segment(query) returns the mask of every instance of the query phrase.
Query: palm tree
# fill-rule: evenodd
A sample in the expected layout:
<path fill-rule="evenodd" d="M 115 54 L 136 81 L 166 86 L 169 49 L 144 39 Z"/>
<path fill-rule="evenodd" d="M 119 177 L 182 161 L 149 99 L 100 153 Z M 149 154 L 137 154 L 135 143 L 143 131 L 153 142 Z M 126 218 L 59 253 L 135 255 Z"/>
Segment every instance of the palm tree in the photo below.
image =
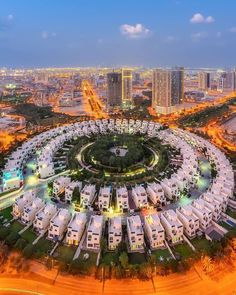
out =
<path fill-rule="evenodd" d="M 8 255 L 8 247 L 3 240 L 2 242 L 1 240 L 0 245 L 0 265 L 2 265 L 5 261 Z"/>
<path fill-rule="evenodd" d="M 202 262 L 203 270 L 207 273 L 209 273 L 213 271 L 214 270 L 214 266 L 212 260 L 213 259 L 207 256 L 204 256 L 201 261 Z"/>

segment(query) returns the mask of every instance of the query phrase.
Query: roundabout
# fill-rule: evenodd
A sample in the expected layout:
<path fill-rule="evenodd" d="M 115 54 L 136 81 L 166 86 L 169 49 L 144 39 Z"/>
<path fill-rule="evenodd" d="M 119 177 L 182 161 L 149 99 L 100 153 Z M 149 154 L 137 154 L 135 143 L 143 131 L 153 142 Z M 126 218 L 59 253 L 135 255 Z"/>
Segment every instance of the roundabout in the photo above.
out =
<path fill-rule="evenodd" d="M 150 278 L 149 274 L 154 272 L 157 266 L 163 270 L 174 271 L 175 267 L 186 267 L 193 257 L 212 255 L 211 243 L 218 246 L 223 238 L 229 241 L 235 234 L 236 221 L 233 213 L 234 201 L 234 174 L 230 162 L 223 153 L 205 139 L 184 130 L 167 128 L 157 123 L 145 121 L 106 119 L 108 120 L 85 121 L 59 127 L 38 135 L 26 142 L 9 157 L 2 173 L 3 177 L 4 202 L 0 202 L 2 210 L 0 238 L 29 257 L 54 259 L 57 265 L 63 261 L 68 272 L 89 275 L 96 274 L 99 278 L 104 272 L 104 265 L 116 277 L 133 277 L 134 267 L 137 278 Z M 6 191 L 21 188 L 20 192 Z"/>

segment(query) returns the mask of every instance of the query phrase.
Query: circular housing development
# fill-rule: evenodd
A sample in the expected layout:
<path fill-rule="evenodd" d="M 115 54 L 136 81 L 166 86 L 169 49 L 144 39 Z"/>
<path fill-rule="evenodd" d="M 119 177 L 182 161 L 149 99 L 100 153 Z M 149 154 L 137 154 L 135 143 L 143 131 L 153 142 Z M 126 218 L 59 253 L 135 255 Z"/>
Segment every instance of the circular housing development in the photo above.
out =
<path fill-rule="evenodd" d="M 236 206 L 233 199 L 234 185 L 234 172 L 228 159 L 220 150 L 203 138 L 184 130 L 165 128 L 158 123 L 138 120 L 103 119 L 80 122 L 56 128 L 40 134 L 27 141 L 7 158 L 5 167 L 2 173 L 2 188 L 7 205 L 5 207 L 12 206 L 10 220 L 2 224 L 11 230 L 13 224 L 18 224 L 19 230 L 18 234 L 22 236 L 28 231 L 35 236 L 32 242 L 36 249 L 43 248 L 41 244 L 48 245 L 46 253 L 56 258 L 60 256 L 66 247 L 71 259 L 81 263 L 89 259 L 97 266 L 113 255 L 110 262 L 119 263 L 114 257 L 120 249 L 128 255 L 129 261 L 139 263 L 154 255 L 158 262 L 174 259 L 180 259 L 182 254 L 181 249 L 187 249 L 191 252 L 197 251 L 205 238 L 209 241 L 221 239 L 229 231 L 223 225 L 236 226 L 236 221 L 226 213 L 228 206 Z"/>

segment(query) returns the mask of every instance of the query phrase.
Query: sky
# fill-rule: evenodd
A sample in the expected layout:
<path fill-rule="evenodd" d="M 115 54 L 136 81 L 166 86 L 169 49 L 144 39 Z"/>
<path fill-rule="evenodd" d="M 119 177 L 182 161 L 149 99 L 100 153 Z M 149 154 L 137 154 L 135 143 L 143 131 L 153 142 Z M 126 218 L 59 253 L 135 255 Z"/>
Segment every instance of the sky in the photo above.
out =
<path fill-rule="evenodd" d="M 39 67 L 54 67 L 105 66 L 114 67 L 127 65 L 151 67 L 164 66 L 205 67 L 236 67 L 236 0 L 0 0 L 0 67 L 26 68 Z"/>

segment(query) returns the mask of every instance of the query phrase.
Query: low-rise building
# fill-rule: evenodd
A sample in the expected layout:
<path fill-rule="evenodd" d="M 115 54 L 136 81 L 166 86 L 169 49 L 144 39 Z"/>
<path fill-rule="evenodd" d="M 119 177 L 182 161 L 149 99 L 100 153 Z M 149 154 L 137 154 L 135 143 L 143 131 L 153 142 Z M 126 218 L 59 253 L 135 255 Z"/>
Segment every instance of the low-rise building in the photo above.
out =
<path fill-rule="evenodd" d="M 100 248 L 100 241 L 102 233 L 103 225 L 103 216 L 93 215 L 90 219 L 87 231 L 87 248 L 90 249 L 95 250 L 99 250 Z"/>
<path fill-rule="evenodd" d="M 90 206 L 94 198 L 96 192 L 96 188 L 95 185 L 89 184 L 90 185 L 85 185 L 83 189 L 81 190 L 80 199 L 80 203 L 81 207 L 86 208 L 88 206 Z"/>
<path fill-rule="evenodd" d="M 57 197 L 58 196 L 64 192 L 66 187 L 70 184 L 71 180 L 71 178 L 66 176 L 61 176 L 57 178 L 53 183 L 53 195 Z"/>
<path fill-rule="evenodd" d="M 22 214 L 26 205 L 31 203 L 35 197 L 35 191 L 28 191 L 19 197 L 19 199 L 18 197 L 13 205 L 13 207 L 12 214 L 14 218 L 19 218 Z"/>
<path fill-rule="evenodd" d="M 45 204 L 43 200 L 40 198 L 34 198 L 32 202 L 32 203 L 25 205 L 24 210 L 21 216 L 21 221 L 26 224 L 32 222 L 35 218 L 36 213 L 42 208 L 43 208 Z"/>
<path fill-rule="evenodd" d="M 198 231 L 200 226 L 199 219 L 193 212 L 192 207 L 188 205 L 185 206 L 181 207 L 180 207 L 176 209 L 176 213 L 178 217 L 178 218 L 183 225 L 184 227 L 184 233 L 190 238 L 194 238 L 196 235 L 197 231 Z"/>
<path fill-rule="evenodd" d="M 132 197 L 134 201 L 136 207 L 138 208 L 147 207 L 148 205 L 147 197 L 147 193 L 144 187 L 140 185 L 138 185 L 133 188 L 132 189 Z"/>
<path fill-rule="evenodd" d="M 51 219 L 49 228 L 48 233 L 48 238 L 55 241 L 59 241 L 62 240 L 67 229 L 68 224 L 71 218 L 71 216 L 70 212 L 66 209 L 60 209 L 55 216 Z"/>
<path fill-rule="evenodd" d="M 57 208 L 56 205 L 52 204 L 49 203 L 36 214 L 35 219 L 33 223 L 33 227 L 35 231 L 36 232 L 40 234 L 45 231 L 46 231 L 50 223 L 50 220 L 54 217 L 57 212 Z"/>
<path fill-rule="evenodd" d="M 151 248 L 153 249 L 164 246 L 165 236 L 165 232 L 163 227 L 160 221 L 158 214 L 153 214 L 145 216 L 144 228 L 145 232 L 145 233 L 149 241 L 150 245 Z"/>
<path fill-rule="evenodd" d="M 100 210 L 108 210 L 110 205 L 111 193 L 111 188 L 109 187 L 101 187 L 99 192 L 98 199 L 98 205 Z"/>
<path fill-rule="evenodd" d="M 151 200 L 154 205 L 158 205 L 163 206 L 166 204 L 166 198 L 164 194 L 164 191 L 161 185 L 155 182 L 151 183 L 149 183 L 146 190 L 147 190 L 148 196 L 150 200 Z"/>
<path fill-rule="evenodd" d="M 81 190 L 82 186 L 82 182 L 78 181 L 74 181 L 76 182 L 72 182 L 66 187 L 65 188 L 65 201 L 69 203 L 72 201 L 73 193 L 76 187 L 77 188 L 80 190 Z"/>
<path fill-rule="evenodd" d="M 70 245 L 78 245 L 80 241 L 85 228 L 86 222 L 86 214 L 84 213 L 75 213 L 68 226 L 68 228 L 66 236 L 66 243 Z"/>
<path fill-rule="evenodd" d="M 161 216 L 161 222 L 165 230 L 166 236 L 167 239 L 170 243 L 175 244 L 183 241 L 183 225 L 179 220 L 175 211 L 171 209 L 172 210 L 167 210 L 162 213 Z"/>
<path fill-rule="evenodd" d="M 201 199 L 196 199 L 198 200 L 194 200 L 191 205 L 193 212 L 199 219 L 200 225 L 200 229 L 204 231 L 205 230 L 211 225 L 213 215 L 211 210 L 206 207 L 205 202 L 205 201 Z"/>
<path fill-rule="evenodd" d="M 141 220 L 139 215 L 134 215 L 136 216 L 131 216 L 127 218 L 127 229 L 128 237 L 130 248 L 133 251 L 137 250 L 135 251 L 143 250 L 144 248 L 144 235 Z"/>
<path fill-rule="evenodd" d="M 128 191 L 126 187 L 125 186 L 123 187 L 117 188 L 116 192 L 116 196 L 117 208 L 120 210 L 124 211 L 128 211 L 129 207 L 128 195 Z"/>
<path fill-rule="evenodd" d="M 108 246 L 110 250 L 112 250 L 116 249 L 120 242 L 121 242 L 122 238 L 122 228 L 121 217 L 119 216 L 111 218 L 110 217 L 108 224 Z"/>

